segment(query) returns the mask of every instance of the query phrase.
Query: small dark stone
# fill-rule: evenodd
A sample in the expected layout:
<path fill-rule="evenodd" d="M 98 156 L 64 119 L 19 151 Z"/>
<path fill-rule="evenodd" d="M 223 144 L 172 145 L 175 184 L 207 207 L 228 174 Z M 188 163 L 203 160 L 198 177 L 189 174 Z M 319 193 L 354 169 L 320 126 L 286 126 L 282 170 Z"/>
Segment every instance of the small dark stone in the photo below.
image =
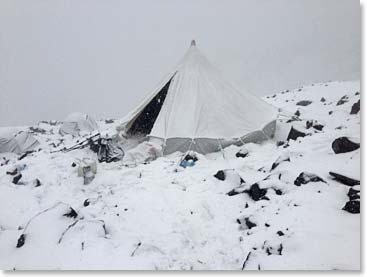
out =
<path fill-rule="evenodd" d="M 18 184 L 19 180 L 22 178 L 22 174 L 20 173 L 14 177 L 12 183 L 17 184 Z"/>
<path fill-rule="evenodd" d="M 265 223 L 266 228 L 267 227 L 269 227 L 271 226 L 267 223 Z"/>
<path fill-rule="evenodd" d="M 223 170 L 220 170 L 213 176 L 219 180 L 224 181 L 225 179 L 225 174 Z"/>
<path fill-rule="evenodd" d="M 328 173 L 333 177 L 333 179 L 345 185 L 353 187 L 352 186 L 360 185 L 360 181 L 358 180 L 353 179 L 337 173 L 331 172 Z"/>
<path fill-rule="evenodd" d="M 125 207 L 124 211 L 128 211 L 127 207 L 126 209 Z"/>
<path fill-rule="evenodd" d="M 282 195 L 282 191 L 279 189 L 274 189 L 275 193 L 278 195 Z"/>
<path fill-rule="evenodd" d="M 267 190 L 265 189 L 261 189 L 258 184 L 259 183 L 253 183 L 255 184 L 251 185 L 250 189 L 246 191 L 251 198 L 255 201 L 262 200 L 265 196 L 267 192 Z"/>
<path fill-rule="evenodd" d="M 16 168 L 12 171 L 7 171 L 6 174 L 13 176 L 17 174 L 18 173 L 18 169 Z"/>
<path fill-rule="evenodd" d="M 187 161 L 192 160 L 195 162 L 198 161 L 198 157 L 197 159 L 196 155 L 187 154 L 184 159 L 185 160 Z"/>
<path fill-rule="evenodd" d="M 292 139 L 293 140 L 297 140 L 298 137 L 305 137 L 306 135 L 306 134 L 297 130 L 292 126 L 287 138 L 288 141 Z"/>
<path fill-rule="evenodd" d="M 278 250 L 278 254 L 281 255 L 282 255 L 283 247 L 282 242 L 279 246 Z"/>
<path fill-rule="evenodd" d="M 312 127 L 313 125 L 313 121 L 312 120 L 308 120 L 307 122 L 306 120 L 306 129 L 308 129 Z"/>
<path fill-rule="evenodd" d="M 72 208 L 70 206 L 70 210 L 69 212 L 64 214 L 63 216 L 72 218 L 76 218 L 78 215 L 76 211 Z"/>
<path fill-rule="evenodd" d="M 329 111 L 328 113 L 330 116 L 333 112 L 334 111 Z"/>
<path fill-rule="evenodd" d="M 298 109 L 295 113 L 295 115 L 299 117 L 301 114 L 299 110 Z"/>
<path fill-rule="evenodd" d="M 353 151 L 360 148 L 360 145 L 361 144 L 350 141 L 347 137 L 342 137 L 335 139 L 332 144 L 332 148 L 334 152 L 334 153 L 338 154 L 341 153 L 345 153 Z"/>
<path fill-rule="evenodd" d="M 356 95 L 360 95 L 360 92 L 357 91 L 355 94 Z"/>
<path fill-rule="evenodd" d="M 323 96 L 320 100 L 320 102 L 325 102 L 326 100 Z"/>
<path fill-rule="evenodd" d="M 83 204 L 84 208 L 85 207 L 89 206 L 90 202 L 89 203 L 89 199 L 86 199 Z"/>
<path fill-rule="evenodd" d="M 299 186 L 303 185 L 301 184 L 306 184 L 310 182 L 322 182 L 326 183 L 323 179 L 316 175 L 315 174 L 302 172 L 296 179 L 294 182 L 294 185 Z"/>
<path fill-rule="evenodd" d="M 344 95 L 337 103 L 336 105 L 339 106 L 337 105 L 341 105 L 347 102 L 348 102 L 348 96 L 346 95 Z"/>
<path fill-rule="evenodd" d="M 77 165 L 74 161 L 71 165 L 73 167 L 75 167 Z"/>
<path fill-rule="evenodd" d="M 357 114 L 360 110 L 360 100 L 357 101 L 359 102 L 354 103 L 351 109 L 350 115 L 351 114 Z"/>
<path fill-rule="evenodd" d="M 21 235 L 18 239 L 17 243 L 16 248 L 19 248 L 23 246 L 25 242 L 25 234 L 21 234 Z"/>
<path fill-rule="evenodd" d="M 277 231 L 277 235 L 280 236 L 284 236 L 284 233 L 281 231 Z"/>
<path fill-rule="evenodd" d="M 285 143 L 285 141 L 279 141 L 276 143 L 276 147 L 277 145 L 278 147 L 284 145 Z"/>
<path fill-rule="evenodd" d="M 315 124 L 317 125 L 313 125 L 313 128 L 319 131 L 323 131 L 321 130 L 325 127 L 321 124 Z"/>
<path fill-rule="evenodd" d="M 313 102 L 308 100 L 303 100 L 298 102 L 297 101 L 296 105 L 301 106 L 307 106 L 311 104 Z"/>
<path fill-rule="evenodd" d="M 249 206 L 247 202 L 246 201 L 245 208 L 248 208 Z"/>
<path fill-rule="evenodd" d="M 35 182 L 35 187 L 38 187 L 42 185 L 40 180 L 38 179 L 36 179 Z"/>
<path fill-rule="evenodd" d="M 244 158 L 248 156 L 249 154 L 250 153 L 246 150 L 241 149 L 240 151 L 236 153 L 236 157 L 239 158 Z"/>
<path fill-rule="evenodd" d="M 241 223 L 240 219 L 236 219 L 236 222 L 241 225 Z"/>
<path fill-rule="evenodd" d="M 342 209 L 350 213 L 357 214 L 361 213 L 360 212 L 360 203 L 361 202 L 357 201 L 351 200 L 353 201 L 348 201 Z"/>
<path fill-rule="evenodd" d="M 257 226 L 257 225 L 249 220 L 249 218 L 245 218 L 245 223 L 248 228 L 248 229 L 252 229 L 252 228 Z"/>

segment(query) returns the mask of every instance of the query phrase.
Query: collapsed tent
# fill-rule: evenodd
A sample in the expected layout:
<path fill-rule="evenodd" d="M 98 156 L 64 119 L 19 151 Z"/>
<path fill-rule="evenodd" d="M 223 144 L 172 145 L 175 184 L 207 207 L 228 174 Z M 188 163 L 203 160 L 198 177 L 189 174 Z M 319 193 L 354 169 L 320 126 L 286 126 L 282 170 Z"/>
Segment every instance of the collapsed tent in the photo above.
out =
<path fill-rule="evenodd" d="M 39 144 L 39 143 L 29 132 L 25 131 L 21 131 L 21 132 L 15 134 L 11 132 L 1 132 L 0 135 L 0 153 L 14 153 L 19 154 L 34 150 Z"/>
<path fill-rule="evenodd" d="M 196 46 L 195 41 L 192 41 L 191 46 L 181 61 L 176 67 L 142 103 L 122 120 L 122 124 L 118 128 L 122 137 L 146 136 L 151 140 L 157 140 L 162 142 L 165 155 L 177 151 L 185 152 L 191 150 L 201 153 L 207 153 L 217 151 L 231 144 L 239 144 L 249 142 L 257 142 L 265 140 L 274 135 L 277 113 L 277 109 L 251 94 L 240 92 L 222 78 L 220 74 L 201 53 Z"/>
<path fill-rule="evenodd" d="M 85 114 L 79 113 L 72 113 L 64 120 L 59 130 L 60 135 L 65 135 L 69 134 L 73 136 L 78 136 L 82 134 L 83 133 L 90 133 L 95 130 L 99 128 L 95 120 L 90 116 Z"/>

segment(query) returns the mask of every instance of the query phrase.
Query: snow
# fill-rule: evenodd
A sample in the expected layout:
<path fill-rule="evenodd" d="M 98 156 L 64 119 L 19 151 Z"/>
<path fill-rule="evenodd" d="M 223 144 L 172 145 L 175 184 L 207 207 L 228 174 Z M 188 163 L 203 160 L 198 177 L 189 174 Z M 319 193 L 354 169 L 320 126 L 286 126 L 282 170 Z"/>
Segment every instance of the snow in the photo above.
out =
<path fill-rule="evenodd" d="M 0 166 L 0 268 L 8 270 L 45 269 L 102 269 L 241 270 L 245 261 L 245 270 L 298 270 L 360 270 L 360 215 L 347 212 L 341 209 L 348 200 L 348 187 L 332 179 L 328 172 L 332 171 L 360 180 L 360 149 L 349 153 L 333 154 L 331 142 L 342 135 L 360 141 L 360 114 L 350 115 L 351 106 L 359 100 L 360 82 L 331 82 L 307 86 L 287 92 L 281 92 L 263 99 L 282 110 L 274 139 L 261 144 L 246 144 L 248 154 L 245 158 L 235 157 L 242 147 L 229 146 L 223 152 L 200 155 L 194 166 L 183 168 L 179 166 L 183 153 L 176 153 L 147 162 L 139 156 L 132 165 L 125 166 L 124 162 L 98 163 L 96 178 L 88 185 L 83 185 L 83 178 L 78 176 L 76 167 L 71 164 L 85 158 L 96 160 L 96 154 L 88 149 L 75 150 L 66 153 L 53 151 L 76 143 L 76 138 L 58 135 L 59 124 L 40 123 L 37 127 L 47 130 L 45 134 L 34 134 L 41 144 L 42 150 L 17 161 L 17 155 L 0 154 L 10 160 L 8 164 Z M 228 197 L 227 192 L 240 187 L 240 191 L 248 190 L 254 182 L 267 191 L 267 200 L 254 201 L 247 192 Z M 289 141 L 289 147 L 277 146 L 277 142 L 286 138 L 292 125 L 309 136 Z M 327 182 L 311 182 L 297 187 L 293 181 L 303 172 L 315 174 Z M 23 165 L 21 185 L 15 185 L 7 171 Z M 315 120 L 326 127 L 321 131 L 306 127 L 306 120 Z M 149 153 L 151 144 L 143 143 L 130 152 L 130 156 L 139 154 L 139 148 Z M 299 109 L 301 121 L 285 122 Z M 223 182 L 213 177 L 220 170 L 225 170 L 226 178 Z M 98 123 L 101 130 L 113 127 L 119 123 L 107 124 L 103 121 Z M 313 101 L 309 106 L 297 106 L 296 103 L 305 100 Z M 24 246 L 16 247 L 21 234 L 25 235 Z M 349 96 L 347 102 L 341 105 L 335 105 L 345 95 Z M 67 217 L 71 207 L 77 213 L 77 217 Z M 257 226 L 250 228 L 245 224 L 245 217 Z M 42 185 L 35 188 L 34 181 L 37 177 Z M 278 160 L 279 165 L 271 171 L 272 164 Z"/>

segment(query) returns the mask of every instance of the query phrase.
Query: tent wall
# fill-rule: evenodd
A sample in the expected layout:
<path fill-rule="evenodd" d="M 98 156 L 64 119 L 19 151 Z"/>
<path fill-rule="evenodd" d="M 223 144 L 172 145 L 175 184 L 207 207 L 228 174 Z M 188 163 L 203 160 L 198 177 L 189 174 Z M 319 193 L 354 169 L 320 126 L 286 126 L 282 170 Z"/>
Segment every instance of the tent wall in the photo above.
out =
<path fill-rule="evenodd" d="M 164 155 L 168 155 L 177 151 L 184 153 L 190 150 L 203 154 L 220 151 L 221 149 L 226 147 L 230 145 L 235 145 L 240 146 L 246 143 L 260 143 L 274 137 L 276 126 L 276 122 L 275 120 L 268 124 L 261 130 L 256 131 L 237 139 L 223 139 L 201 138 L 170 138 L 166 140 L 164 148 Z M 150 137 L 151 140 L 160 140 L 162 144 L 165 143 L 163 139 L 155 137 Z"/>
<path fill-rule="evenodd" d="M 163 87 L 157 94 L 145 107 L 133 122 L 131 126 L 126 133 L 129 135 L 148 135 L 151 131 L 157 118 L 160 111 L 165 100 L 172 78 L 163 86 Z"/>

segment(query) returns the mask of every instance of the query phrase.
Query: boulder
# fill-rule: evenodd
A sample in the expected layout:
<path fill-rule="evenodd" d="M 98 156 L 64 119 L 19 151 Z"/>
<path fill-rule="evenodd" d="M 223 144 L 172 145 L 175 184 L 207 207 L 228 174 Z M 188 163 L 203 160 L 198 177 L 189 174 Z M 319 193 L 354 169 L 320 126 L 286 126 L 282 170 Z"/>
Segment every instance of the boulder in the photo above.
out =
<path fill-rule="evenodd" d="M 357 101 L 359 102 L 354 103 L 351 109 L 350 115 L 351 114 L 357 114 L 360 110 L 360 100 Z"/>
<path fill-rule="evenodd" d="M 333 178 L 333 180 L 335 180 L 345 185 L 350 186 L 355 186 L 360 185 L 360 181 L 358 180 L 353 179 L 337 173 L 333 172 L 329 172 L 329 173 Z"/>
<path fill-rule="evenodd" d="M 356 190 L 352 188 L 350 188 L 347 195 L 348 195 L 348 196 L 350 200 L 355 200 L 360 199 L 360 191 L 358 190 Z"/>
<path fill-rule="evenodd" d="M 267 189 L 264 189 L 260 188 L 258 183 L 253 183 L 255 184 L 251 185 L 250 189 L 246 191 L 245 192 L 255 201 L 261 200 L 265 200 L 265 196 L 267 192 Z"/>
<path fill-rule="evenodd" d="M 297 101 L 296 105 L 301 106 L 307 106 L 311 104 L 313 102 L 308 100 L 303 100 L 298 102 Z"/>
<path fill-rule="evenodd" d="M 316 175 L 312 173 L 304 172 L 302 172 L 296 179 L 294 182 L 294 185 L 299 186 L 303 185 L 301 184 L 306 184 L 310 182 L 322 182 L 326 183 L 323 179 Z"/>
<path fill-rule="evenodd" d="M 360 201 L 357 201 L 354 200 L 346 202 L 345 206 L 342 209 L 350 213 L 355 214 L 359 214 L 360 212 Z"/>
<path fill-rule="evenodd" d="M 341 105 L 347 102 L 348 102 L 348 96 L 346 95 L 344 95 L 337 103 L 336 105 L 339 106 L 337 105 Z"/>
<path fill-rule="evenodd" d="M 224 181 L 225 179 L 225 174 L 223 170 L 220 170 L 213 176 L 219 180 Z"/>
<path fill-rule="evenodd" d="M 332 148 L 335 154 L 344 153 L 350 152 L 360 148 L 360 145 L 361 144 L 350 141 L 347 137 L 342 137 L 335 139 L 332 143 Z"/>
<path fill-rule="evenodd" d="M 290 140 L 297 140 L 298 137 L 305 137 L 306 135 L 306 134 L 300 131 L 299 131 L 292 126 L 287 138 L 288 142 Z"/>
<path fill-rule="evenodd" d="M 14 184 L 18 184 L 19 180 L 22 178 L 22 174 L 20 173 L 18 174 L 13 178 L 12 183 Z"/>
<path fill-rule="evenodd" d="M 249 153 L 248 149 L 244 148 L 240 149 L 240 151 L 236 153 L 236 157 L 239 158 L 244 158 L 248 156 L 249 154 Z"/>
<path fill-rule="evenodd" d="M 325 102 L 326 100 L 323 96 L 320 100 L 320 102 Z"/>

